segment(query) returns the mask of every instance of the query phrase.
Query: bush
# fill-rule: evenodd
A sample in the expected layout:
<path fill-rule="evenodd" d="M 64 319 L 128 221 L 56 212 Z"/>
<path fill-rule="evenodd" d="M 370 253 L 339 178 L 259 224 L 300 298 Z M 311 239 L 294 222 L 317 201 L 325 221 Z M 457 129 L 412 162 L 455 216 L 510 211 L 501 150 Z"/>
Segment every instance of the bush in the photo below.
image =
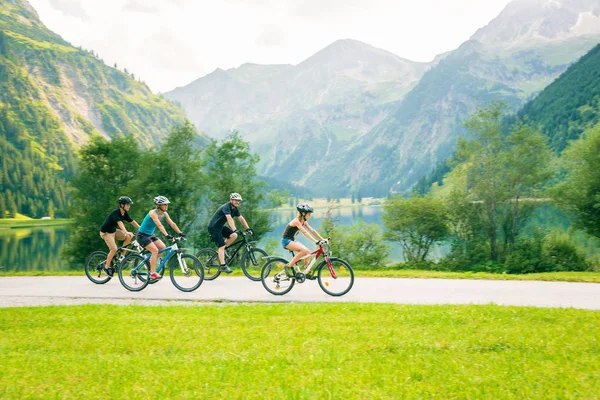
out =
<path fill-rule="evenodd" d="M 489 252 L 489 247 L 487 243 L 483 241 L 479 241 L 475 240 L 471 241 L 463 241 L 455 240 L 452 244 L 451 252 L 438 263 L 438 269 L 450 271 L 479 271 L 487 268 L 481 267 L 487 264 Z"/>
<path fill-rule="evenodd" d="M 581 271 L 590 269 L 590 265 L 586 262 L 585 255 L 580 251 L 572 240 L 569 235 L 562 233 L 555 232 L 547 236 L 544 240 L 542 250 L 544 260 L 548 266 L 548 270 L 553 271 Z"/>
<path fill-rule="evenodd" d="M 517 242 L 514 250 L 505 257 L 504 267 L 507 273 L 516 274 L 520 274 L 540 272 L 546 272 L 548 267 L 544 260 L 542 252 L 542 238 L 536 235 L 532 238 L 522 238 Z"/>
<path fill-rule="evenodd" d="M 349 262 L 351 265 L 361 267 L 364 269 L 375 269 L 383 267 L 391 251 L 389 245 L 383 241 L 383 234 L 378 224 L 368 224 L 361 220 L 348 228 L 341 228 L 337 227 L 325 229 L 332 238 L 332 245 L 333 256 L 341 258 Z"/>

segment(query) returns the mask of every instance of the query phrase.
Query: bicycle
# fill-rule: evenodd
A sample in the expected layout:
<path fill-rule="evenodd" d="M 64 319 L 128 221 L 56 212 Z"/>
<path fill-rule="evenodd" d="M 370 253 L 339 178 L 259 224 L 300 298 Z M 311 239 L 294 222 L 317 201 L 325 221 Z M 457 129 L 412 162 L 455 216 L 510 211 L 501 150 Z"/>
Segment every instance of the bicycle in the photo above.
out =
<path fill-rule="evenodd" d="M 354 273 L 349 263 L 341 259 L 333 257 L 330 250 L 329 239 L 320 241 L 319 248 L 301 259 L 302 260 L 308 257 L 313 257 L 307 267 L 302 271 L 297 263 L 291 267 L 293 271 L 287 271 L 285 267 L 289 261 L 279 257 L 270 257 L 261 272 L 261 281 L 265 289 L 270 293 L 274 295 L 283 295 L 289 292 L 293 287 L 295 283 L 303 283 L 307 280 L 317 280 L 322 290 L 329 295 L 334 296 L 342 296 L 350 291 L 354 282 Z M 322 254 L 325 258 L 313 269 L 313 267 Z"/>
<path fill-rule="evenodd" d="M 225 249 L 225 260 L 228 265 L 242 249 L 240 265 L 246 277 L 253 281 L 261 281 L 260 273 L 268 255 L 266 251 L 257 247 L 247 240 L 247 236 L 253 233 L 236 230 L 235 232 L 241 236 L 241 240 L 238 240 Z M 205 280 L 215 280 L 221 273 L 220 269 L 220 264 L 217 251 L 211 248 L 203 248 L 195 255 L 201 262 L 204 267 Z"/>
<path fill-rule="evenodd" d="M 159 254 L 166 253 L 166 254 L 157 267 L 155 271 L 163 277 L 167 264 L 170 270 L 170 278 L 174 286 L 178 289 L 184 292 L 190 292 L 195 290 L 202 284 L 204 277 L 204 271 L 200 262 L 193 254 L 182 253 L 184 249 L 179 248 L 177 242 L 185 239 L 181 237 L 177 237 L 172 240 L 173 244 L 159 251 Z M 121 261 L 118 271 L 119 280 L 126 289 L 135 292 L 143 290 L 149 284 L 156 283 L 158 280 L 150 278 L 150 262 L 151 252 L 143 256 L 139 254 L 129 254 Z"/>
<path fill-rule="evenodd" d="M 104 284 L 111 280 L 112 277 L 106 274 L 103 269 L 105 265 L 108 253 L 104 251 L 94 251 L 87 257 L 85 267 L 85 272 L 87 276 L 93 283 L 100 284 Z M 111 266 L 114 272 L 118 270 L 120 262 L 125 256 L 117 255 L 124 251 L 129 252 L 133 252 L 140 255 L 144 250 L 135 239 L 127 245 L 118 248 L 116 253 L 111 262 Z"/>

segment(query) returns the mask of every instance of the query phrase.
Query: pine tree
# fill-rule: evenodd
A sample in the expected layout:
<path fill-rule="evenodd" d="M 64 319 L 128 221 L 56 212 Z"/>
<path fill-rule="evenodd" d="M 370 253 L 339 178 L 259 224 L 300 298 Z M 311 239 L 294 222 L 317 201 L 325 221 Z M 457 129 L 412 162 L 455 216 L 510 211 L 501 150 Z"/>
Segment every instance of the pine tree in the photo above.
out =
<path fill-rule="evenodd" d="M 7 211 L 6 206 L 6 202 L 4 198 L 5 197 L 0 197 L 0 219 L 2 219 L 6 218 L 6 213 Z"/>

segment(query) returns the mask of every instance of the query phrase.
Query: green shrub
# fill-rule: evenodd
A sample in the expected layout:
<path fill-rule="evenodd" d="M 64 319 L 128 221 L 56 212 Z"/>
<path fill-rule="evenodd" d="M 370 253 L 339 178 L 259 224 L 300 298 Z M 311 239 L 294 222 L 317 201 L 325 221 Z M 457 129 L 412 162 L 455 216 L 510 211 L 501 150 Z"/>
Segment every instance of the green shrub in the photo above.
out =
<path fill-rule="evenodd" d="M 368 224 L 359 219 L 358 223 L 354 224 L 348 228 L 332 227 L 334 228 L 323 228 L 326 233 L 332 237 L 332 248 L 333 256 L 341 258 L 347 261 L 353 266 L 359 267 L 363 269 L 377 269 L 383 267 L 391 251 L 389 245 L 384 242 L 382 230 L 378 224 Z"/>
<path fill-rule="evenodd" d="M 506 255 L 504 265 L 504 267 L 507 273 L 516 274 L 520 274 L 540 272 L 544 272 L 548 270 L 548 267 L 544 260 L 542 252 L 542 238 L 536 235 L 532 238 L 522 238 L 518 240 L 513 251 Z"/>
<path fill-rule="evenodd" d="M 554 232 L 544 238 L 542 249 L 544 260 L 547 263 L 549 271 L 581 271 L 590 269 L 590 265 L 586 262 L 585 255 L 578 248 L 569 235 L 564 233 Z"/>
<path fill-rule="evenodd" d="M 480 266 L 485 264 L 488 260 L 489 250 L 489 246 L 485 241 L 474 239 L 470 241 L 455 240 L 452 244 L 452 248 L 449 254 L 442 259 L 438 264 L 438 270 L 455 271 L 464 271 L 485 270 Z"/>

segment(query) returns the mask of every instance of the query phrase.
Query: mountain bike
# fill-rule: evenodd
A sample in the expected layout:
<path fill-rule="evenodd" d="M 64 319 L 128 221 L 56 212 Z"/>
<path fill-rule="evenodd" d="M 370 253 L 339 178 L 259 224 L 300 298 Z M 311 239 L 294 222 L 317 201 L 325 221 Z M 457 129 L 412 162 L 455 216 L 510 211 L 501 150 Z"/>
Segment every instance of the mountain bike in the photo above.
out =
<path fill-rule="evenodd" d="M 225 249 L 225 262 L 231 267 L 230 263 L 241 250 L 240 259 L 241 267 L 246 277 L 253 281 L 261 281 L 261 271 L 268 256 L 266 251 L 257 247 L 254 247 L 253 243 L 248 241 L 247 236 L 253 233 L 236 230 L 241 238 Z M 204 275 L 206 280 L 215 280 L 221 273 L 219 268 L 220 264 L 217 251 L 211 248 L 203 248 L 195 255 L 201 262 L 204 268 Z"/>
<path fill-rule="evenodd" d="M 183 249 L 178 247 L 177 241 L 186 240 L 180 236 L 172 239 L 173 244 L 159 251 L 159 254 L 163 254 L 163 258 L 159 258 L 159 263 L 155 271 L 163 277 L 167 264 L 170 270 L 170 278 L 174 286 L 178 289 L 185 292 L 190 292 L 195 290 L 202 284 L 204 277 L 204 271 L 201 263 L 194 255 L 183 253 Z M 137 254 L 129 254 L 122 260 L 119 266 L 118 273 L 119 279 L 122 285 L 128 290 L 137 292 L 142 290 L 149 284 L 156 283 L 158 280 L 150 278 L 150 265 L 149 261 L 151 253 L 143 255 Z"/>
<path fill-rule="evenodd" d="M 104 251 L 94 251 L 87 257 L 85 265 L 85 272 L 88 278 L 93 282 L 97 284 L 104 284 L 111 280 L 111 276 L 107 275 L 103 269 L 105 265 L 108 253 Z M 120 261 L 125 258 L 119 254 L 124 251 L 132 253 L 139 254 L 143 252 L 143 248 L 135 239 L 126 246 L 118 248 L 111 262 L 111 267 L 113 271 L 117 271 L 119 267 Z"/>
<path fill-rule="evenodd" d="M 354 282 L 354 273 L 349 263 L 341 259 L 333 257 L 330 250 L 329 239 L 320 241 L 319 248 L 301 259 L 302 261 L 308 257 L 312 257 L 310 262 L 303 271 L 298 265 L 299 261 L 293 267 L 284 268 L 290 262 L 280 257 L 270 257 L 261 272 L 261 281 L 265 289 L 270 293 L 276 295 L 283 295 L 289 292 L 293 287 L 295 283 L 303 283 L 307 280 L 317 280 L 322 290 L 329 295 L 334 296 L 342 296 L 350 291 Z M 324 256 L 324 260 L 314 267 L 320 256 Z"/>

